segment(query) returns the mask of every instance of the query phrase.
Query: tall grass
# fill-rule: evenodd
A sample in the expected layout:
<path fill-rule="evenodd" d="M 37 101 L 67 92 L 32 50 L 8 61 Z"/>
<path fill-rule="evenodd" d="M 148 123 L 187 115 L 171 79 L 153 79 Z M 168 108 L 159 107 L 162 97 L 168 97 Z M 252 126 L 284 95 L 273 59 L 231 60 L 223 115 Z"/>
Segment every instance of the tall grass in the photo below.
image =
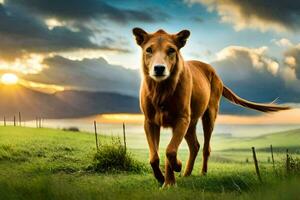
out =
<path fill-rule="evenodd" d="M 121 143 L 120 138 L 113 138 L 111 142 L 112 143 L 101 145 L 100 145 L 99 149 L 95 155 L 94 156 L 92 164 L 88 169 L 91 170 L 98 172 L 118 172 L 123 171 L 139 173 L 145 171 L 146 171 L 147 168 L 144 163 L 142 163 L 134 159 L 131 154 L 127 151 Z"/>

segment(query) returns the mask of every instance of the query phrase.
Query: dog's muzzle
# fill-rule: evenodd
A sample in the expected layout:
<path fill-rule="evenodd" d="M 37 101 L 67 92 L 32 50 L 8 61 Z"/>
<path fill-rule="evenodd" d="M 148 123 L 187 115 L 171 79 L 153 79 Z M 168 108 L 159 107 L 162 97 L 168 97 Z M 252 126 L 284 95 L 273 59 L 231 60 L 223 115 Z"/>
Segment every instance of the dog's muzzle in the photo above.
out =
<path fill-rule="evenodd" d="M 170 74 L 170 73 L 166 65 L 162 64 L 156 64 L 156 66 L 155 64 L 150 72 L 150 77 L 156 81 L 161 81 L 167 79 Z"/>
<path fill-rule="evenodd" d="M 166 74 L 164 73 L 166 68 L 164 65 L 157 65 L 155 66 L 154 67 L 154 75 L 157 76 L 163 76 Z"/>

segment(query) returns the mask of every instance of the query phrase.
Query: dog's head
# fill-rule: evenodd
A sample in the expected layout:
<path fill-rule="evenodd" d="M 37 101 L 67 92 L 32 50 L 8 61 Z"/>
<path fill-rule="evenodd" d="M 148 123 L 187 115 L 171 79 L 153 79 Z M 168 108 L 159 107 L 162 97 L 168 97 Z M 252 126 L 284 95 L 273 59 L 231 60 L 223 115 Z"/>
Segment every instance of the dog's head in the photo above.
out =
<path fill-rule="evenodd" d="M 143 68 L 144 73 L 150 76 L 154 80 L 159 82 L 164 80 L 168 78 L 172 72 L 172 71 L 177 63 L 180 55 L 180 50 L 185 44 L 191 32 L 187 30 L 183 30 L 176 34 L 169 34 L 162 30 L 161 29 L 154 33 L 150 34 L 140 28 L 134 28 L 133 33 L 136 39 L 137 44 L 142 48 L 143 54 L 143 62 L 144 70 Z"/>

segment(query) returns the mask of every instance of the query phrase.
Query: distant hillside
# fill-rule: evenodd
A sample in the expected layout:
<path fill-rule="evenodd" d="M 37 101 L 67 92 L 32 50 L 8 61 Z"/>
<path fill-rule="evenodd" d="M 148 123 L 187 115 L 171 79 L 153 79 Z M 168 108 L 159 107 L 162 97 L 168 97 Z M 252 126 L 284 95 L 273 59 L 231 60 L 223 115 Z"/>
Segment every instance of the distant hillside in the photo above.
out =
<path fill-rule="evenodd" d="M 102 113 L 118 113 L 122 112 L 135 113 L 139 112 L 139 106 L 138 99 L 134 97 L 119 94 L 115 93 L 103 92 L 71 91 L 58 92 L 54 94 L 48 94 L 36 91 L 19 85 L 17 86 L 8 86 L 0 84 L 0 117 L 5 116 L 10 119 L 19 112 L 21 112 L 23 117 L 27 119 L 32 119 L 37 116 L 41 116 L 47 118 L 70 118 Z"/>
<path fill-rule="evenodd" d="M 212 146 L 216 148 L 214 149 L 221 150 L 249 150 L 249 152 L 252 146 L 253 146 L 260 150 L 265 150 L 263 149 L 269 150 L 270 145 L 272 144 L 274 148 L 275 149 L 286 150 L 284 149 L 288 148 L 293 151 L 297 150 L 297 152 L 300 152 L 300 129 L 296 129 L 294 130 L 284 131 L 271 134 L 268 134 L 252 138 L 248 138 L 226 137 L 221 137 L 223 136 L 216 137 L 212 139 Z"/>

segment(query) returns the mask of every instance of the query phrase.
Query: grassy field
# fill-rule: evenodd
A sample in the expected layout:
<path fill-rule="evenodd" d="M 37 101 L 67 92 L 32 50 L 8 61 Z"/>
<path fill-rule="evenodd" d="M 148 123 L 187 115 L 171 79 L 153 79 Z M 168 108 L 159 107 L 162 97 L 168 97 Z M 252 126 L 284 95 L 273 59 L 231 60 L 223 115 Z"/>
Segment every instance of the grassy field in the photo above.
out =
<path fill-rule="evenodd" d="M 207 176 L 200 176 L 201 155 L 198 157 L 192 177 L 182 178 L 177 173 L 177 187 L 166 190 L 161 190 L 152 175 L 148 165 L 148 154 L 147 149 L 128 149 L 133 157 L 146 165 L 147 169 L 140 173 L 127 172 L 103 173 L 98 173 L 87 170 L 92 163 L 96 148 L 93 134 L 81 132 L 71 132 L 44 128 L 40 129 L 15 127 L 0 127 L 0 199 L 155 199 L 254 199 L 297 199 L 300 194 L 298 187 L 300 182 L 297 177 L 286 179 L 281 166 L 280 161 L 284 158 L 284 154 L 275 152 L 276 166 L 276 174 L 268 160 L 270 153 L 264 150 L 271 144 L 280 149 L 288 148 L 294 150 L 293 156 L 298 156 L 297 150 L 299 146 L 300 136 L 300 130 L 290 131 L 254 138 L 215 137 L 213 145 L 222 144 L 213 151 L 209 166 L 209 172 Z M 263 181 L 263 185 L 257 180 L 250 150 L 251 146 L 256 146 L 259 151 L 257 152 Z M 100 143 L 107 144 L 111 142 L 111 138 L 107 136 L 99 136 Z M 179 156 L 184 162 L 187 157 L 187 150 L 181 150 Z M 162 164 L 164 151 L 162 150 Z"/>

